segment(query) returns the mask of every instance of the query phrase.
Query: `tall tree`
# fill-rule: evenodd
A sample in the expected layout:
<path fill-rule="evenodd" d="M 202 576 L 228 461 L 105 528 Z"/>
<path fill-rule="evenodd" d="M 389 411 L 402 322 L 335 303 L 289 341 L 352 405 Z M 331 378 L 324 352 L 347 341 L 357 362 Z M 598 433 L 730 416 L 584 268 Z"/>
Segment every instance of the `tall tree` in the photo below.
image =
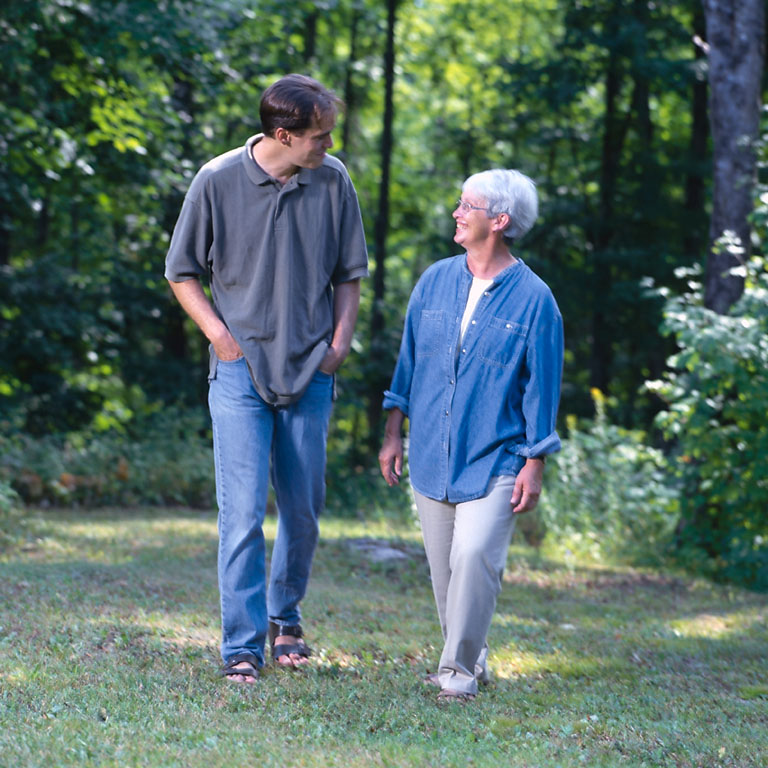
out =
<path fill-rule="evenodd" d="M 753 191 L 756 173 L 756 157 L 753 144 L 758 135 L 761 104 L 761 80 L 763 72 L 765 37 L 765 13 L 764 0 L 703 0 L 706 22 L 709 61 L 710 119 L 713 144 L 713 195 L 710 231 L 710 249 L 705 276 L 705 305 L 723 315 L 743 293 L 744 279 L 727 273 L 749 256 L 750 228 L 748 217 L 753 207 Z M 727 248 L 717 248 L 715 242 L 727 231 L 733 232 L 744 253 L 738 254 Z"/>
<path fill-rule="evenodd" d="M 691 86 L 691 101 L 690 106 L 691 126 L 685 186 L 685 207 L 691 226 L 683 227 L 682 237 L 684 249 L 692 261 L 698 261 L 706 246 L 705 205 L 706 188 L 705 175 L 709 158 L 708 153 L 709 129 L 707 102 L 708 95 L 706 57 L 706 26 L 703 10 L 698 0 L 695 0 L 695 6 L 693 10 L 693 47 L 694 57 L 693 68 L 694 78 Z"/>
<path fill-rule="evenodd" d="M 381 139 L 381 176 L 379 190 L 378 210 L 375 222 L 374 243 L 375 269 L 373 283 L 374 293 L 370 324 L 371 334 L 370 348 L 373 361 L 379 359 L 380 343 L 384 326 L 383 304 L 386 284 L 385 275 L 387 237 L 389 226 L 390 170 L 393 145 L 395 58 L 395 29 L 398 0 L 387 0 L 387 28 L 384 61 L 385 90 L 384 109 Z M 379 424 L 381 412 L 381 394 L 386 385 L 386 373 L 375 367 L 369 398 L 369 434 L 372 445 L 379 441 Z"/>

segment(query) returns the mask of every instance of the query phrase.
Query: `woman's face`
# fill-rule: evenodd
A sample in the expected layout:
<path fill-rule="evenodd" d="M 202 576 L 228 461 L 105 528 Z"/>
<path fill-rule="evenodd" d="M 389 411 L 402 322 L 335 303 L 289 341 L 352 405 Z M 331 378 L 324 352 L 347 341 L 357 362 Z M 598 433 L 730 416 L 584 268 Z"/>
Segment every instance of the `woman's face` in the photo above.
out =
<path fill-rule="evenodd" d="M 456 223 L 456 231 L 454 237 L 455 242 L 462 245 L 466 250 L 470 250 L 473 246 L 486 242 L 492 234 L 491 224 L 493 220 L 488 218 L 486 200 L 470 190 L 465 190 L 452 215 Z"/>

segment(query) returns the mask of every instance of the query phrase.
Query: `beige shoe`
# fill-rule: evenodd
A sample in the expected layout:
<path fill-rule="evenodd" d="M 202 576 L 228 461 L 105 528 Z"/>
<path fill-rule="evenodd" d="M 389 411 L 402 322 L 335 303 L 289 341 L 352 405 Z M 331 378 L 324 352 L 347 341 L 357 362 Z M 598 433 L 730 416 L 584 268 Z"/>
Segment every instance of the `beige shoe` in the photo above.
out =
<path fill-rule="evenodd" d="M 441 705 L 444 704 L 455 703 L 463 705 L 475 701 L 476 695 L 452 689 L 442 689 L 437 697 L 437 703 Z"/>

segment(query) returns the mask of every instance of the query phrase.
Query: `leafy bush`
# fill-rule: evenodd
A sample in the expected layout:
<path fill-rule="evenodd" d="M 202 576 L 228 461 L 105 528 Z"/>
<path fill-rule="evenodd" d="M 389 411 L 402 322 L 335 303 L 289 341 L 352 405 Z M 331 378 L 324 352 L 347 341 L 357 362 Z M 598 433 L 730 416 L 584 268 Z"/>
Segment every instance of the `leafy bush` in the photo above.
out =
<path fill-rule="evenodd" d="M 560 452 L 551 456 L 547 464 L 539 514 L 546 528 L 546 537 L 561 537 L 570 545 L 586 549 L 596 556 L 603 554 L 629 554 L 651 560 L 666 550 L 677 520 L 678 510 L 677 493 L 671 480 L 668 465 L 661 451 L 645 445 L 643 432 L 629 430 L 610 424 L 607 419 L 605 397 L 597 390 L 591 390 L 597 413 L 594 421 L 578 424 L 573 416 L 568 418 L 568 435 Z"/>
<path fill-rule="evenodd" d="M 385 485 L 378 468 L 358 466 L 343 466 L 343 460 L 329 461 L 327 477 L 327 497 L 326 506 L 328 514 L 338 517 L 365 520 L 389 519 L 405 522 L 415 519 L 415 508 L 409 484 L 406 479 L 402 479 L 400 485 L 390 488 Z"/>
<path fill-rule="evenodd" d="M 216 507 L 212 445 L 207 413 L 202 410 L 175 407 L 137 418 L 120 429 L 91 430 L 37 438 L 13 427 L 0 434 L 0 489 L 6 488 L 10 498 L 18 498 L 32 505 L 102 505 L 179 504 L 210 509 Z M 328 449 L 327 510 L 335 516 L 365 519 L 385 517 L 408 520 L 412 515 L 411 498 L 406 482 L 397 489 L 382 489 L 378 471 L 366 466 L 354 450 L 339 438 L 339 429 L 335 425 Z"/>
<path fill-rule="evenodd" d="M 671 369 L 661 381 L 649 382 L 647 386 L 665 400 L 668 408 L 658 415 L 658 424 L 676 447 L 679 474 L 683 483 L 681 524 L 679 530 L 682 552 L 703 564 L 715 576 L 766 590 L 768 585 L 768 425 L 768 262 L 757 256 L 738 272 L 746 278 L 744 294 L 727 315 L 720 315 L 704 307 L 698 269 L 678 270 L 679 276 L 688 278 L 688 290 L 678 296 L 662 290 L 667 299 L 664 330 L 675 336 L 680 351 L 668 361 Z"/>
<path fill-rule="evenodd" d="M 26 502 L 34 504 L 85 505 L 120 504 L 183 504 L 198 507 L 212 507 L 215 502 L 212 452 L 206 418 L 202 410 L 170 408 L 135 421 L 127 430 L 92 431 L 37 438 L 21 433 L 0 437 L 0 480 L 11 486 Z"/>
<path fill-rule="evenodd" d="M 17 537 L 22 519 L 22 512 L 20 508 L 18 495 L 7 482 L 0 480 L 0 549 L 2 549 L 15 541 Z"/>

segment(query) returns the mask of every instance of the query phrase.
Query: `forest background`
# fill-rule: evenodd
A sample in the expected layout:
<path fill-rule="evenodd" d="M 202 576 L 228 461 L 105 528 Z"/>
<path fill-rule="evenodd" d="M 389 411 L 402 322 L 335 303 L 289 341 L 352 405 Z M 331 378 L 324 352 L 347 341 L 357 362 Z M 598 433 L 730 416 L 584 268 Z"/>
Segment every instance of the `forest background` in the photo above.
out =
<path fill-rule="evenodd" d="M 336 131 L 334 152 L 346 163 L 358 190 L 371 252 L 372 279 L 365 281 L 354 351 L 341 372 L 329 447 L 329 506 L 332 513 L 363 518 L 411 514 L 407 491 L 390 492 L 378 477 L 375 458 L 381 434 L 381 396 L 394 366 L 407 297 L 426 266 L 455 252 L 451 214 L 464 177 L 489 167 L 516 167 L 538 182 L 541 219 L 516 251 L 552 287 L 565 320 L 567 357 L 559 424 L 564 450 L 548 464 L 540 513 L 523 524 L 525 537 L 646 561 L 667 557 L 717 578 L 768 589 L 768 279 L 764 262 L 768 196 L 759 176 L 765 154 L 758 124 L 763 83 L 764 3 L 613 0 L 474 0 L 336 0 L 284 3 L 276 0 L 30 1 L 4 3 L 0 23 L 0 535 L 11 542 L 29 509 L 39 505 L 172 504 L 213 507 L 214 499 L 205 377 L 206 341 L 172 299 L 163 276 L 164 256 L 188 183 L 201 164 L 259 131 L 258 100 L 264 87 L 286 72 L 309 73 L 337 91 L 347 104 Z M 733 98 L 717 101 L 712 76 L 718 4 L 741 36 L 728 87 Z M 727 148 L 748 160 L 718 191 L 716 112 L 743 126 Z M 750 209 L 722 227 L 717 214 L 746 195 Z M 757 98 L 735 98 L 750 77 L 757 82 Z"/>

